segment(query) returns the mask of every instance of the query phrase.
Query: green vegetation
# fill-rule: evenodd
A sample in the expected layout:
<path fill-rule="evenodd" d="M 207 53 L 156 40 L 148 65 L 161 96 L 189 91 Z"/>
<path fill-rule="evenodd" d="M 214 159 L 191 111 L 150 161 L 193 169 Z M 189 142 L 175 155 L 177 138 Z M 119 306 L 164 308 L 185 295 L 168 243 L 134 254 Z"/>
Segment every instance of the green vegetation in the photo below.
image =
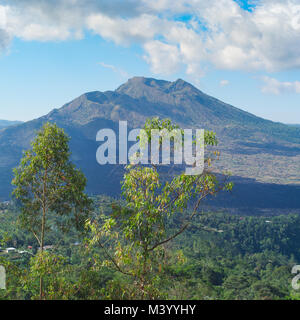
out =
<path fill-rule="evenodd" d="M 202 212 L 200 205 L 205 197 L 217 194 L 221 190 L 231 190 L 232 186 L 226 179 L 222 182 L 212 173 L 211 166 L 218 158 L 218 152 L 213 149 L 217 142 L 213 132 L 207 132 L 204 138 L 205 145 L 210 147 L 205 160 L 205 170 L 198 176 L 174 175 L 171 179 L 161 174 L 159 166 L 151 165 L 147 166 L 129 165 L 122 181 L 123 199 L 117 199 L 101 196 L 90 199 L 84 194 L 85 178 L 69 161 L 68 139 L 64 132 L 55 125 L 45 124 L 32 144 L 32 149 L 26 152 L 19 167 L 15 171 L 15 197 L 12 202 L 0 204 L 0 262 L 7 270 L 7 290 L 0 290 L 0 299 L 217 299 L 299 299 L 299 293 L 291 288 L 292 268 L 300 258 L 300 215 L 282 215 L 269 217 L 232 215 L 225 212 Z M 151 119 L 146 124 L 146 129 L 159 127 L 171 130 L 175 128 L 169 120 Z"/>
<path fill-rule="evenodd" d="M 300 232 L 300 217 L 296 215 L 281 215 L 274 217 L 242 217 L 225 213 L 215 213 L 203 212 L 193 219 L 193 224 L 183 233 L 164 247 L 164 255 L 156 266 L 157 278 L 154 284 L 161 298 L 172 299 L 299 299 L 299 293 L 291 288 L 292 277 L 291 270 L 294 265 L 299 264 L 300 256 L 299 238 Z M 54 249 L 48 249 L 43 271 L 45 275 L 45 299 L 130 299 L 135 290 L 130 291 L 134 284 L 130 277 L 108 268 L 106 263 L 107 259 L 101 248 L 87 247 L 83 237 L 79 237 L 75 232 L 66 234 L 54 229 L 46 237 L 46 243 L 52 245 Z M 0 264 L 6 267 L 8 276 L 7 291 L 0 290 L 0 299 L 39 299 L 39 266 L 30 254 L 10 253 L 0 252 Z M 15 223 L 18 214 L 12 204 L 0 211 L 0 218 L 2 247 L 11 247 L 15 247 L 20 251 L 27 250 L 35 255 L 38 251 L 35 245 L 32 250 L 27 248 L 35 243 L 35 238 L 23 230 Z M 113 211 L 111 205 L 117 200 L 98 196 L 94 201 L 96 206 L 95 215 L 105 215 L 109 217 Z M 174 232 L 185 215 L 177 214 L 170 221 L 168 227 L 170 233 Z"/>
<path fill-rule="evenodd" d="M 43 283 L 45 272 L 51 273 L 54 271 L 41 268 L 44 264 L 52 266 L 51 257 L 43 255 L 45 243 L 45 235 L 49 227 L 47 223 L 49 212 L 57 215 L 61 219 L 54 219 L 58 226 L 66 232 L 72 225 L 78 230 L 82 230 L 86 219 L 91 208 L 91 202 L 85 194 L 84 190 L 86 186 L 86 179 L 81 171 L 77 170 L 69 160 L 70 154 L 68 145 L 69 139 L 62 129 L 58 128 L 55 124 L 46 123 L 38 133 L 36 138 L 32 143 L 32 148 L 24 153 L 19 166 L 14 171 L 15 176 L 12 182 L 16 187 L 13 192 L 13 196 L 20 202 L 21 208 L 21 212 L 19 219 L 22 227 L 33 234 L 37 241 L 40 247 L 40 252 L 35 258 L 31 271 L 40 274 L 40 299 L 44 298 Z"/>
<path fill-rule="evenodd" d="M 183 173 L 174 176 L 170 181 L 162 178 L 156 165 L 147 166 L 135 165 L 128 165 L 122 185 L 125 206 L 114 206 L 112 215 L 108 217 L 103 215 L 94 222 L 88 222 L 92 235 L 90 244 L 99 246 L 103 250 L 107 260 L 103 262 L 107 267 L 128 277 L 128 285 L 121 287 L 114 282 L 110 282 L 124 297 L 140 299 L 151 299 L 165 297 L 161 290 L 158 290 L 157 285 L 161 280 L 159 274 L 163 272 L 163 266 L 161 262 L 166 255 L 165 246 L 184 232 L 190 225 L 194 216 L 198 214 L 199 205 L 203 199 L 209 195 L 214 195 L 221 190 L 225 189 L 230 190 L 232 187 L 231 183 L 219 183 L 215 175 L 209 170 L 213 160 L 210 156 L 204 160 L 206 166 L 204 172 L 199 175 L 187 175 Z M 140 137 L 142 143 L 148 142 L 150 146 L 151 129 L 171 131 L 178 128 L 168 120 L 160 120 L 156 118 L 146 121 L 145 128 L 146 137 Z M 185 217 L 185 221 L 170 235 L 168 228 L 168 221 L 178 211 L 182 211 L 189 206 L 193 207 L 191 213 Z M 217 142 L 213 132 L 206 131 L 204 138 L 204 146 L 214 146 Z M 160 139 L 160 147 L 162 148 L 163 139 Z M 110 294 L 115 295 L 114 289 Z"/>

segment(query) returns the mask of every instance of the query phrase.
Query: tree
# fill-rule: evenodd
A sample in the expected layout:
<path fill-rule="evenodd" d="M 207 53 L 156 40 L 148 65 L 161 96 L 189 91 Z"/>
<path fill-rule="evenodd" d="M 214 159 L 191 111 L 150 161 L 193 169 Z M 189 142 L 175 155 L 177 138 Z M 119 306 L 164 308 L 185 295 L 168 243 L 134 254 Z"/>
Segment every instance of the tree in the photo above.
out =
<path fill-rule="evenodd" d="M 42 274 L 44 287 L 48 289 L 44 291 L 44 300 L 66 300 L 74 298 L 78 290 L 78 282 L 73 277 L 74 269 L 73 265 L 69 264 L 66 257 L 47 251 L 39 252 L 30 259 L 28 268 L 22 278 L 22 287 L 23 289 L 31 299 L 35 299 L 39 297 L 39 284 L 37 280 Z"/>
<path fill-rule="evenodd" d="M 89 221 L 88 224 L 93 236 L 90 241 L 90 245 L 99 245 L 103 250 L 106 258 L 102 265 L 107 266 L 131 279 L 126 281 L 127 287 L 116 297 L 112 291 L 110 298 L 117 298 L 121 297 L 147 299 L 161 298 L 162 294 L 157 288 L 157 284 L 161 282 L 161 276 L 165 258 L 165 246 L 185 231 L 191 224 L 195 215 L 199 214 L 199 206 L 203 199 L 209 195 L 214 195 L 224 189 L 231 190 L 233 183 L 219 182 L 215 174 L 211 173 L 212 163 L 218 156 L 218 152 L 212 150 L 205 159 L 205 169 L 201 175 L 195 175 L 175 174 L 171 179 L 162 178 L 156 165 L 143 166 L 139 165 L 128 165 L 122 185 L 124 199 L 126 204 L 122 206 L 114 204 L 111 216 L 101 215 L 99 220 Z M 178 127 L 169 120 L 162 120 L 155 118 L 147 121 L 144 128 L 149 143 L 151 138 L 150 133 L 151 129 L 165 129 L 170 132 Z M 171 232 L 168 227 L 170 219 L 175 213 L 186 211 L 188 208 L 190 213 L 183 220 L 178 230 Z M 205 131 L 204 142 L 206 147 L 216 145 L 217 141 L 214 132 Z M 119 292 L 120 286 L 111 284 L 111 288 Z M 178 254 L 178 259 L 182 260 L 182 255 Z"/>
<path fill-rule="evenodd" d="M 50 213 L 56 217 L 55 221 L 65 232 L 73 226 L 78 230 L 82 230 L 91 206 L 91 201 L 84 192 L 86 184 L 86 179 L 83 173 L 79 170 L 69 161 L 70 153 L 68 144 L 69 140 L 63 129 L 59 128 L 56 124 L 46 123 L 37 134 L 37 136 L 31 144 L 31 148 L 25 152 L 19 166 L 14 169 L 14 178 L 12 182 L 15 187 L 13 194 L 16 199 L 21 203 L 21 213 L 19 219 L 23 228 L 32 232 L 38 243 L 42 255 L 44 248 L 46 231 L 50 229 L 50 225 L 47 219 Z M 40 278 L 40 299 L 43 299 L 43 277 L 41 273 Z"/>

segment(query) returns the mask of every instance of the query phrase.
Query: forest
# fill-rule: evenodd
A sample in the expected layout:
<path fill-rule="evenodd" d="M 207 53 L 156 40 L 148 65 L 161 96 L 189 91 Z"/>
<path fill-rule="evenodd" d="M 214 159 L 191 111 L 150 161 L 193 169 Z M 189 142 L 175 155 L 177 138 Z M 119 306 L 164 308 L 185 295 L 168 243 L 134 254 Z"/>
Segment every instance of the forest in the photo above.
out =
<path fill-rule="evenodd" d="M 38 133 L 30 149 L 25 152 L 19 166 L 14 171 L 14 190 L 12 200 L 0 204 L 0 263 L 6 270 L 6 290 L 0 290 L 0 300 L 148 300 L 165 299 L 190 300 L 300 300 L 300 292 L 292 288 L 292 270 L 300 259 L 300 216 L 296 214 L 265 216 L 248 216 L 229 213 L 225 210 L 217 212 L 201 209 L 202 201 L 208 196 L 213 196 L 222 191 L 230 192 L 234 186 L 230 181 L 229 173 L 224 174 L 223 182 L 211 169 L 213 161 L 218 161 L 219 153 L 213 148 L 218 144 L 214 133 L 207 131 L 204 138 L 205 144 L 210 149 L 205 160 L 205 170 L 201 175 L 191 176 L 176 173 L 171 180 L 160 172 L 156 166 L 129 165 L 122 181 L 122 198 L 114 198 L 102 195 L 89 196 L 84 193 L 86 178 L 69 160 L 68 138 L 62 129 L 47 122 Z M 149 132 L 153 128 L 172 130 L 177 127 L 168 120 L 153 118 L 146 122 L 144 131 Z"/>
<path fill-rule="evenodd" d="M 300 217 L 296 215 L 282 215 L 274 217 L 242 217 L 225 213 L 203 212 L 188 230 L 167 247 L 162 268 L 157 268 L 156 286 L 162 299 L 228 299 L 232 300 L 241 299 L 245 300 L 262 299 L 300 299 L 299 292 L 292 289 L 291 283 L 293 276 L 290 272 L 300 259 L 299 239 L 300 235 Z M 1 207 L 0 219 L 1 227 L 0 239 L 2 247 L 13 247 L 26 253 L 12 252 L 8 254 L 0 253 L 0 264 L 7 268 L 7 291 L 0 290 L 0 299 L 39 299 L 39 272 L 45 273 L 46 299 L 134 299 L 134 287 L 128 287 L 128 277 L 100 264 L 105 258 L 100 248 L 87 249 L 86 239 L 75 233 L 63 234 L 55 229 L 48 235 L 45 243 L 49 246 L 42 270 L 39 269 L 32 256 L 39 250 L 34 238 L 16 225 L 17 211 L 13 203 Z M 109 214 L 111 211 L 111 205 L 116 199 L 100 196 L 93 199 L 97 204 L 97 212 Z M 170 231 L 176 224 L 176 216 L 170 223 Z"/>

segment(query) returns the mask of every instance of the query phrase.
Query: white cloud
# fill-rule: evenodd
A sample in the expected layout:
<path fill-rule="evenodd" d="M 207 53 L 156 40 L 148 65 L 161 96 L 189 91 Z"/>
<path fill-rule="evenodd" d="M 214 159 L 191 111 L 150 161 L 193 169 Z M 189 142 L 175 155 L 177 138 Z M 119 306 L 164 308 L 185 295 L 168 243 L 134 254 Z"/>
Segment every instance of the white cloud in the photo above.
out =
<path fill-rule="evenodd" d="M 11 40 L 9 35 L 5 30 L 1 29 L 0 30 L 0 53 L 8 48 L 10 41 Z"/>
<path fill-rule="evenodd" d="M 5 16 L 6 20 L 5 24 L 5 28 L 8 34 L 12 37 L 18 37 L 27 41 L 35 40 L 40 41 L 61 41 L 73 38 L 81 38 L 83 29 L 80 12 L 79 10 L 72 10 L 68 11 L 66 7 L 61 5 L 56 8 L 46 1 L 41 1 L 39 5 L 35 5 L 35 1 L 26 1 L 27 6 L 23 3 L 18 6 L 6 6 Z M 19 1 L 12 1 L 12 3 L 16 2 L 19 3 Z M 70 2 L 71 0 L 66 1 Z"/>
<path fill-rule="evenodd" d="M 180 66 L 180 53 L 178 48 L 174 45 L 166 44 L 160 41 L 151 41 L 146 43 L 144 47 L 147 54 L 144 58 L 151 66 L 153 73 L 160 74 L 169 74 L 176 73 Z"/>
<path fill-rule="evenodd" d="M 107 64 L 103 62 L 99 62 L 98 64 L 104 68 L 109 69 L 118 74 L 123 78 L 127 79 L 129 78 L 129 74 L 125 71 L 122 69 L 110 64 Z"/>
<path fill-rule="evenodd" d="M 87 24 L 88 28 L 98 34 L 104 38 L 111 40 L 118 44 L 128 45 L 132 43 L 143 43 L 148 40 L 150 40 L 159 32 L 161 25 L 160 19 L 155 16 L 144 14 L 130 19 L 126 19 L 118 17 L 113 18 L 102 14 L 93 14 L 87 18 Z"/>
<path fill-rule="evenodd" d="M 300 68 L 300 0 L 260 0 L 256 8 L 250 12 L 240 8 L 238 4 L 232 0 L 117 0 L 113 1 L 109 0 L 98 1 L 94 0 L 0 0 L 0 34 L 0 48 L 6 47 L 12 37 L 18 37 L 25 40 L 52 41 L 83 37 L 84 30 L 89 30 L 120 45 L 140 44 L 145 50 L 145 58 L 155 73 L 170 73 L 184 66 L 188 75 L 199 75 L 207 65 L 212 65 L 219 69 L 236 70 L 261 70 L 274 71 Z M 182 15 L 193 17 L 179 21 Z"/>
<path fill-rule="evenodd" d="M 295 93 L 300 94 L 300 81 L 288 82 L 281 82 L 274 78 L 268 77 L 267 76 L 262 78 L 264 82 L 264 86 L 262 88 L 262 92 L 265 93 L 275 94 L 278 95 L 282 93 Z"/>
<path fill-rule="evenodd" d="M 9 9 L 5 6 L 1 6 L 0 4 L 0 53 L 8 47 L 10 42 L 11 38 L 10 34 L 7 32 L 6 28 L 7 20 L 6 22 L 7 9 Z"/>
<path fill-rule="evenodd" d="M 220 86 L 223 87 L 228 85 L 229 83 L 229 81 L 227 80 L 221 80 L 220 82 Z"/>

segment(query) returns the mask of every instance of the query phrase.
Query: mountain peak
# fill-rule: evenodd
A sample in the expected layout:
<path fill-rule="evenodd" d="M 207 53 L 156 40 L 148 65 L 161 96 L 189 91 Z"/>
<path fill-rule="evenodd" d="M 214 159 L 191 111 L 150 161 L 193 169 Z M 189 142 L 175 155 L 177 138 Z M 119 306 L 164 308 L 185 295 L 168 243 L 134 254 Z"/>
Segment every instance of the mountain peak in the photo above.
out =
<path fill-rule="evenodd" d="M 146 86 L 156 88 L 162 88 L 166 86 L 171 82 L 163 80 L 159 80 L 152 78 L 140 77 L 136 76 L 136 77 L 131 78 L 125 83 L 119 87 L 116 91 L 121 92 L 129 88 L 133 88 Z"/>
<path fill-rule="evenodd" d="M 119 87 L 116 91 L 121 91 L 125 88 L 128 87 L 145 85 L 146 86 L 159 88 L 164 89 L 171 86 L 183 88 L 186 87 L 194 87 L 189 83 L 180 78 L 173 82 L 164 80 L 161 80 L 153 78 L 149 78 L 140 76 L 136 76 L 136 77 L 131 78 L 125 83 Z"/>
<path fill-rule="evenodd" d="M 202 92 L 201 91 L 188 82 L 184 81 L 184 80 L 180 78 L 175 81 L 171 83 L 171 86 L 174 91 L 185 90 L 183 89 L 192 90 L 197 90 L 198 92 Z"/>
<path fill-rule="evenodd" d="M 126 82 L 117 89 L 116 92 L 123 94 L 129 95 L 133 98 L 145 98 L 151 101 L 156 100 L 155 97 L 167 95 L 177 92 L 185 91 L 189 93 L 195 92 L 196 93 L 202 93 L 200 91 L 189 83 L 181 79 L 177 79 L 176 81 L 172 82 L 164 80 L 158 80 L 153 78 L 137 77 L 133 77 Z"/>
<path fill-rule="evenodd" d="M 286 168 L 292 162 L 296 164 L 300 156 L 300 129 L 276 123 L 259 118 L 216 99 L 200 91 L 191 84 L 179 78 L 174 82 L 142 77 L 136 77 L 130 79 L 115 91 L 98 91 L 88 92 L 76 98 L 59 109 L 54 110 L 47 115 L 33 121 L 3 129 L 0 122 L 0 200 L 9 196 L 12 176 L 8 174 L 12 168 L 16 167 L 22 155 L 22 151 L 30 146 L 30 142 L 39 128 L 47 121 L 55 122 L 64 129 L 71 138 L 70 145 L 72 153 L 72 161 L 81 168 L 88 178 L 89 183 L 87 188 L 93 195 L 99 192 L 114 193 L 119 189 L 121 176 L 120 171 L 106 167 L 100 167 L 95 160 L 95 153 L 99 145 L 95 138 L 99 130 L 103 128 L 110 128 L 117 131 L 119 120 L 128 121 L 128 128 L 141 128 L 147 118 L 157 117 L 170 119 L 184 128 L 201 128 L 215 131 L 220 143 L 219 148 L 223 155 L 222 167 L 232 171 L 234 175 L 256 179 L 260 181 L 276 183 L 300 183 L 300 175 L 297 166 L 291 166 L 287 172 Z M 276 156 L 277 166 L 265 166 L 261 175 L 261 164 Z M 288 189 L 286 195 L 282 195 L 282 199 L 286 199 L 291 195 Z M 273 203 L 271 201 L 267 208 L 272 208 Z M 238 159 L 245 159 L 244 164 Z"/>

